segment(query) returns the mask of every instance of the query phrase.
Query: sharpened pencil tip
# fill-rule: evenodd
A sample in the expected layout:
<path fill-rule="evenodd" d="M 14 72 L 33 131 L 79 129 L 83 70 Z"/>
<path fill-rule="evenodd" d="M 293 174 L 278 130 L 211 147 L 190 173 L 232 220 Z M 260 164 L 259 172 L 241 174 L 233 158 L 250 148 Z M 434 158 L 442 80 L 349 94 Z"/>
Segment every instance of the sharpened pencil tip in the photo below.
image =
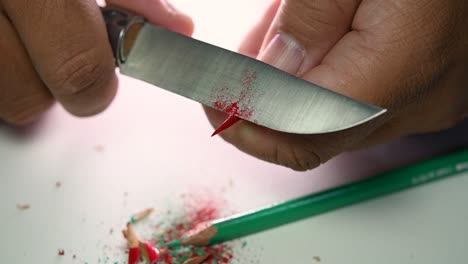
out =
<path fill-rule="evenodd" d="M 230 115 L 213 133 L 211 136 L 212 137 L 216 136 L 217 135 L 221 132 L 227 129 L 232 126 L 240 120 L 240 118 L 234 115 Z"/>
<path fill-rule="evenodd" d="M 211 137 L 213 137 L 217 135 L 217 133 L 218 135 L 220 131 L 217 129 L 212 133 Z"/>

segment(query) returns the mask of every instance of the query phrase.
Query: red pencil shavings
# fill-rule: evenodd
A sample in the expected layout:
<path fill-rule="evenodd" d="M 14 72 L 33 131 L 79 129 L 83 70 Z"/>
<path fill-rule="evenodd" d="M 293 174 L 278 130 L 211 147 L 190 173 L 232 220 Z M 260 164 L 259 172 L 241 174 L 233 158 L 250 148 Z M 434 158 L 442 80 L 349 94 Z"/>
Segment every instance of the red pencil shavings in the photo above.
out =
<path fill-rule="evenodd" d="M 167 242 L 180 238 L 196 227 L 202 225 L 208 221 L 237 213 L 229 210 L 229 206 L 223 198 L 224 192 L 213 191 L 212 189 L 201 190 L 198 186 L 197 191 L 186 194 L 181 194 L 177 202 L 171 204 L 166 207 L 157 207 L 152 217 L 145 221 L 139 222 L 134 224 L 135 231 L 142 241 L 147 242 L 159 249 L 160 255 L 159 264 L 177 264 L 198 263 L 194 259 L 199 260 L 205 258 L 200 264 L 218 264 L 255 263 L 257 251 L 253 251 L 243 245 L 242 241 L 232 241 L 208 247 L 195 247 L 191 246 L 173 247 L 165 247 Z M 128 241 L 122 241 L 122 238 L 116 239 L 112 236 L 108 236 L 111 242 L 105 244 L 102 248 L 103 254 L 96 261 L 87 263 L 99 263 L 103 264 L 108 263 L 128 263 L 129 252 L 128 245 Z M 109 231 L 105 229 L 105 234 Z"/>
<path fill-rule="evenodd" d="M 209 200 L 187 199 L 190 197 L 186 197 L 187 201 L 185 204 L 185 212 L 180 215 L 175 216 L 169 224 L 161 224 L 157 225 L 156 230 L 152 235 L 151 240 L 153 244 L 160 249 L 162 262 L 166 264 L 182 264 L 189 259 L 201 256 L 208 256 L 202 263 L 210 263 L 227 264 L 233 259 L 234 253 L 231 244 L 226 243 L 213 246 L 201 247 L 188 246 L 166 247 L 165 244 L 175 239 L 179 239 L 185 234 L 201 225 L 206 224 L 206 222 L 220 217 L 220 209 L 222 206 L 219 201 Z"/>

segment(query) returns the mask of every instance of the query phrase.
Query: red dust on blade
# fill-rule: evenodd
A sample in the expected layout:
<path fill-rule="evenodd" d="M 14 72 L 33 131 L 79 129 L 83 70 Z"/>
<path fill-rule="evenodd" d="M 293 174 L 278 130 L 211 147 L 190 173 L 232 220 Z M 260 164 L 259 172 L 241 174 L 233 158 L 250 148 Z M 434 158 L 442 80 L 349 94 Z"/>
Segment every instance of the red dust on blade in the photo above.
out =
<path fill-rule="evenodd" d="M 251 70 L 245 69 L 242 74 L 241 81 L 242 90 L 239 96 L 236 100 L 227 100 L 224 95 L 218 95 L 216 102 L 213 105 L 214 108 L 230 115 L 215 131 L 211 136 L 214 136 L 227 129 L 243 118 L 248 118 L 252 116 L 253 110 L 247 106 L 251 105 L 252 87 L 254 82 L 257 78 L 257 73 Z"/>

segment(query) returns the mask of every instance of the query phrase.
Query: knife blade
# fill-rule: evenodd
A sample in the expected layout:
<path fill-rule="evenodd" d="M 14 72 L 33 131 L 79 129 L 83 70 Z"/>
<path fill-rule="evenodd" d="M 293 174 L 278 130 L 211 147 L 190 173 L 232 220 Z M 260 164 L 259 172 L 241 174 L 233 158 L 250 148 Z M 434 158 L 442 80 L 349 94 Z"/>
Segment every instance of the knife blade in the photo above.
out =
<path fill-rule="evenodd" d="M 125 11 L 111 7 L 106 7 L 102 10 L 109 38 L 120 73 L 143 81 L 205 105 L 271 129 L 284 132 L 302 134 L 313 134 L 333 132 L 350 128 L 369 121 L 383 114 L 386 110 L 374 105 L 368 104 L 337 93 L 282 71 L 272 66 L 252 58 L 200 41 L 151 24 L 141 17 Z"/>

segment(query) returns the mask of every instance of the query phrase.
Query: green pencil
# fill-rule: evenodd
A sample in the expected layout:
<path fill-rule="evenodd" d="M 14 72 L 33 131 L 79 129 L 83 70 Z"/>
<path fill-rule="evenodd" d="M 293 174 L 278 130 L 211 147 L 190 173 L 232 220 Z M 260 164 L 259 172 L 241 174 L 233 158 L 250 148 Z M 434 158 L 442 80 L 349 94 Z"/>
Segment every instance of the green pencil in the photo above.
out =
<path fill-rule="evenodd" d="M 353 204 L 438 180 L 468 171 L 468 148 L 463 150 L 435 157 L 429 160 L 424 161 L 398 169 L 380 174 L 376 176 L 332 189 L 309 195 L 229 217 L 209 222 L 201 228 L 190 232 L 180 239 L 169 242 L 167 246 L 191 245 L 200 246 L 211 245 L 239 238 L 266 230 Z"/>

